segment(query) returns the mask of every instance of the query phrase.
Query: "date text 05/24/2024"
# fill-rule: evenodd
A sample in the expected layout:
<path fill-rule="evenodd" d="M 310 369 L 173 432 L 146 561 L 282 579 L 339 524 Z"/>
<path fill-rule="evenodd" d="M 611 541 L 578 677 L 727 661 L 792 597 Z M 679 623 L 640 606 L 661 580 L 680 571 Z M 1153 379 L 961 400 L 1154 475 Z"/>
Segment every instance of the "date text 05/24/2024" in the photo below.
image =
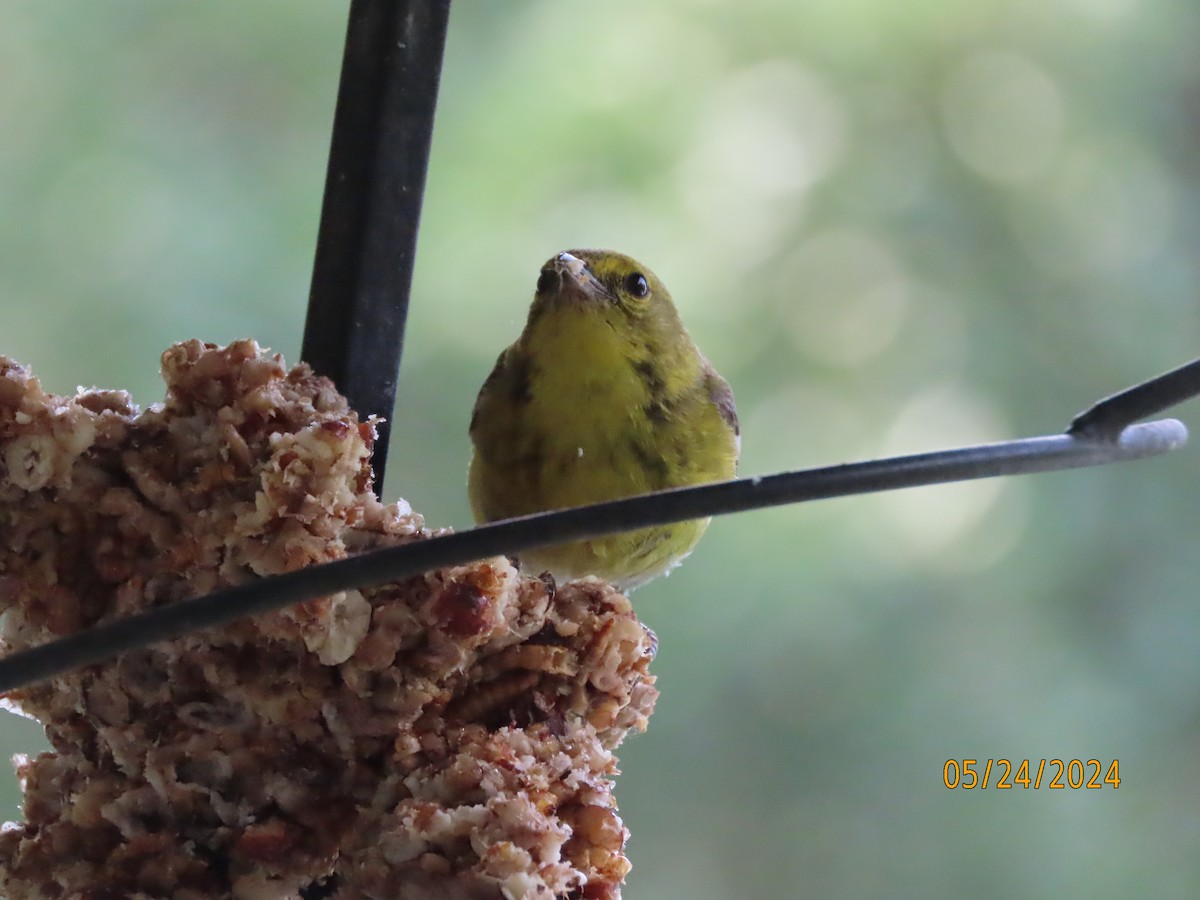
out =
<path fill-rule="evenodd" d="M 964 758 L 947 760 L 943 767 L 943 784 L 948 789 L 1041 789 L 1116 789 L 1120 787 L 1119 760 L 1114 759 L 1106 765 L 1098 759 L 1069 759 L 1011 760 L 1003 758 L 981 760 Z"/>

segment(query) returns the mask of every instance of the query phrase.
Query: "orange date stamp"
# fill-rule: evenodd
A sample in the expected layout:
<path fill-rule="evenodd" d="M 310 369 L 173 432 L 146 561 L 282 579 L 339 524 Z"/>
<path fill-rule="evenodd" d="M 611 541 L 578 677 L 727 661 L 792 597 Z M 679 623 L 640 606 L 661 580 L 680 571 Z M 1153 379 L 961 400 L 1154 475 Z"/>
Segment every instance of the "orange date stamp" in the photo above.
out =
<path fill-rule="evenodd" d="M 1064 790 L 1119 788 L 1121 781 L 1119 773 L 1119 760 L 1114 759 L 1106 764 L 1097 759 L 1069 759 L 1011 760 L 1004 758 L 979 760 L 970 758 L 956 759 L 947 759 L 943 767 L 943 784 L 948 789 L 986 789 L 1009 790 L 1014 788 Z"/>

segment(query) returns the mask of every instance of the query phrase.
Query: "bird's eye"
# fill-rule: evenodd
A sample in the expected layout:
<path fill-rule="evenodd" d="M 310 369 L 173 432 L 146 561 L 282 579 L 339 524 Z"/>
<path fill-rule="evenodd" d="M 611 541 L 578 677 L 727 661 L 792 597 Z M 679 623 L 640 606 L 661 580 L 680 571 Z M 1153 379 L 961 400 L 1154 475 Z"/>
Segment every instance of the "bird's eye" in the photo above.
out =
<path fill-rule="evenodd" d="M 539 295 L 546 293 L 554 289 L 558 280 L 558 275 L 550 269 L 543 269 L 540 274 L 536 286 L 536 293 Z"/>
<path fill-rule="evenodd" d="M 644 298 L 649 294 L 650 290 L 649 285 L 645 277 L 641 273 L 635 272 L 627 276 L 624 283 L 625 290 L 634 297 L 640 299 Z"/>

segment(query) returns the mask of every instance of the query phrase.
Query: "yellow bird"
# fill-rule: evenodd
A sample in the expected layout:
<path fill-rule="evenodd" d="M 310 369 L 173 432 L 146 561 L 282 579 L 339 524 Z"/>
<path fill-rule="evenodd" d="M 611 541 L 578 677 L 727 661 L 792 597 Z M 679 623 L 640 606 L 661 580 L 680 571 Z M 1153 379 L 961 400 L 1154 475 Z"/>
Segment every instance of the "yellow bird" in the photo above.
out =
<path fill-rule="evenodd" d="M 469 428 L 474 450 L 469 473 L 469 497 L 477 523 L 735 477 L 740 440 L 732 390 L 695 345 L 681 321 L 667 289 L 651 271 L 630 257 L 607 250 L 572 250 L 555 255 L 542 267 L 526 326 L 517 341 L 503 351 L 479 393 Z M 561 544 L 522 553 L 523 567 L 532 572 L 548 571 L 562 581 L 594 574 L 628 591 L 673 568 L 694 548 L 710 521 L 705 519 L 641 529 L 598 539 Z"/>

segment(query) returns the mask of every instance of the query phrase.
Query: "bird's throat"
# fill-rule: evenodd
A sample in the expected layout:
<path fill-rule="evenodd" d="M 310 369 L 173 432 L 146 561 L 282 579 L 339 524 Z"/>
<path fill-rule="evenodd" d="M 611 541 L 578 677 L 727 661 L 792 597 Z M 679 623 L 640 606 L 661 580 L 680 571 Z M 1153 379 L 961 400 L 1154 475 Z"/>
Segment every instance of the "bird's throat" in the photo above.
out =
<path fill-rule="evenodd" d="M 601 440 L 624 425 L 632 411 L 646 406 L 653 396 L 646 375 L 653 363 L 650 347 L 636 338 L 632 330 L 624 330 L 594 309 L 580 309 L 572 307 L 549 307 L 531 324 L 521 344 L 531 362 L 530 385 L 531 403 L 558 420 L 562 432 L 578 435 L 581 442 Z"/>

